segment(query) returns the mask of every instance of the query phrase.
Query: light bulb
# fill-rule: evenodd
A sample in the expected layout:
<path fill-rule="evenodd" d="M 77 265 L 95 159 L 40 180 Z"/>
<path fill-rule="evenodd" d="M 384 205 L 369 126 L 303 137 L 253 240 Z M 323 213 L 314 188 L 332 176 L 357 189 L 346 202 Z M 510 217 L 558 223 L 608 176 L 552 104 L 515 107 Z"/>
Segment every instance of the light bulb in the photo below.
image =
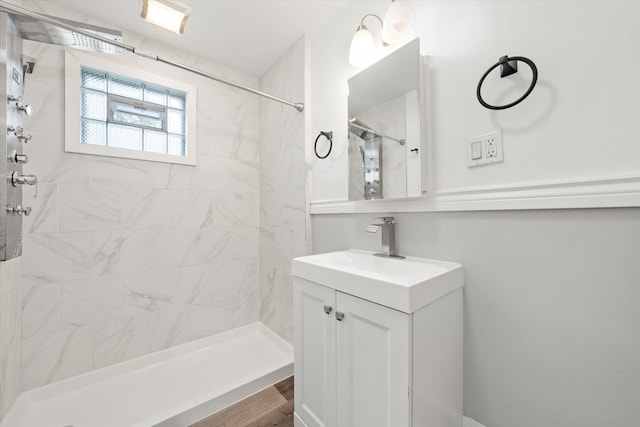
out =
<path fill-rule="evenodd" d="M 189 15 L 190 9 L 183 3 L 178 0 L 143 0 L 143 9 L 141 15 L 147 22 L 154 24 L 173 32 L 181 35 L 184 31 L 184 26 Z"/>
<path fill-rule="evenodd" d="M 386 13 L 384 19 L 382 31 L 382 37 L 383 41 L 389 44 L 397 44 L 405 40 L 413 33 L 413 29 L 411 23 L 412 12 L 410 7 L 404 0 L 393 0 Z"/>
<path fill-rule="evenodd" d="M 371 34 L 365 25 L 360 25 L 353 37 L 350 48 L 349 59 L 350 64 L 357 67 L 361 67 L 370 63 L 374 56 L 376 49 L 375 43 Z"/>

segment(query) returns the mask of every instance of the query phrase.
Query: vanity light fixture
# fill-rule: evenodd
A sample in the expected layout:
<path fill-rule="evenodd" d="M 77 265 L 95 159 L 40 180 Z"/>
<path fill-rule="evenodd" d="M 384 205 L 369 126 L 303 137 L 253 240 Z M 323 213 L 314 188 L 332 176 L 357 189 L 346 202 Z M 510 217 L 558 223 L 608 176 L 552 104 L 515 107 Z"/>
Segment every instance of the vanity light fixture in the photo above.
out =
<path fill-rule="evenodd" d="M 377 47 L 372 35 L 364 24 L 366 17 L 374 17 L 379 21 L 381 28 L 381 32 L 382 46 L 385 47 L 399 43 L 406 39 L 407 35 L 412 33 L 411 20 L 411 11 L 405 0 L 393 0 L 385 15 L 384 21 L 378 16 L 374 14 L 368 14 L 363 17 L 352 39 L 349 55 L 349 60 L 350 64 L 357 67 L 361 67 L 369 64 L 374 58 Z"/>
<path fill-rule="evenodd" d="M 190 8 L 184 3 L 178 0 L 143 0 L 143 5 L 141 13 L 141 17 L 148 22 L 161 27 L 178 34 L 183 34 L 185 25 L 190 13 Z"/>
<path fill-rule="evenodd" d="M 361 20 L 361 22 L 356 31 L 352 39 L 349 55 L 349 62 L 356 67 L 361 67 L 368 64 L 373 57 L 376 51 L 376 44 L 372 35 L 364 24 L 365 19 L 368 17 L 373 17 L 377 19 L 382 27 L 383 23 L 382 19 L 378 16 L 373 14 L 366 14 Z"/>
<path fill-rule="evenodd" d="M 397 44 L 405 40 L 408 35 L 412 33 L 413 29 L 411 24 L 412 18 L 412 12 L 406 1 L 400 0 L 393 0 L 387 11 L 384 18 L 381 37 L 383 41 L 389 44 Z"/>

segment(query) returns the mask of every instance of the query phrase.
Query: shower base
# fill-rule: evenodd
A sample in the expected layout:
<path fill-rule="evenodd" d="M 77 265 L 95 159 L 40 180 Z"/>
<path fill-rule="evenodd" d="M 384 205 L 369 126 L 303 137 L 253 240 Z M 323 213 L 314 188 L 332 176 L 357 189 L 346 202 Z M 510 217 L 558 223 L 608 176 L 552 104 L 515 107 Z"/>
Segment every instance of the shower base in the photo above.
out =
<path fill-rule="evenodd" d="M 262 324 L 258 322 L 216 335 L 134 359 L 22 393 L 3 421 L 0 427 L 110 427 L 119 426 L 142 427 L 183 427 L 210 415 L 286 378 L 293 374 L 293 351 L 292 346 Z"/>

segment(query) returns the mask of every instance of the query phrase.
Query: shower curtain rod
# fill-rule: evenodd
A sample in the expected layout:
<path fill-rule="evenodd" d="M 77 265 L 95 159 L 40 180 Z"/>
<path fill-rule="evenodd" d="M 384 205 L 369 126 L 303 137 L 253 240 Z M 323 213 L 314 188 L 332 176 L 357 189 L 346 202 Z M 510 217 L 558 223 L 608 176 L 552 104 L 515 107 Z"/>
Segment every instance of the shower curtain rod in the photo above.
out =
<path fill-rule="evenodd" d="M 5 2 L 0 0 L 0 11 L 13 13 L 33 18 L 57 27 L 83 35 L 130 52 L 139 56 L 160 62 L 210 79 L 254 94 L 292 107 L 301 113 L 304 109 L 304 104 L 292 102 L 282 98 L 239 84 L 179 63 L 164 59 L 150 52 L 141 51 L 134 47 L 75 27 L 40 14 Z"/>

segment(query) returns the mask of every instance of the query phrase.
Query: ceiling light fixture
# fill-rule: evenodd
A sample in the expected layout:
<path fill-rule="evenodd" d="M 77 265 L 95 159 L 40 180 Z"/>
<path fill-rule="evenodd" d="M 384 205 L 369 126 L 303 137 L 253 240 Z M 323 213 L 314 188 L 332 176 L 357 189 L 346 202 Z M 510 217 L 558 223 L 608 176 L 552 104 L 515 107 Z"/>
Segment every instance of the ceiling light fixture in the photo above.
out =
<path fill-rule="evenodd" d="M 141 13 L 141 17 L 148 22 L 161 27 L 178 34 L 183 34 L 185 25 L 190 13 L 190 8 L 184 3 L 178 0 L 143 0 L 143 5 Z"/>
<path fill-rule="evenodd" d="M 352 39 L 349 54 L 349 60 L 350 64 L 357 67 L 361 67 L 367 65 L 373 61 L 377 48 L 376 43 L 371 33 L 364 24 L 366 17 L 374 17 L 379 21 L 381 28 L 381 42 L 383 47 L 400 43 L 406 40 L 413 32 L 411 24 L 411 8 L 406 4 L 406 0 L 393 0 L 385 15 L 384 21 L 378 16 L 374 14 L 368 14 L 363 17 Z"/>

